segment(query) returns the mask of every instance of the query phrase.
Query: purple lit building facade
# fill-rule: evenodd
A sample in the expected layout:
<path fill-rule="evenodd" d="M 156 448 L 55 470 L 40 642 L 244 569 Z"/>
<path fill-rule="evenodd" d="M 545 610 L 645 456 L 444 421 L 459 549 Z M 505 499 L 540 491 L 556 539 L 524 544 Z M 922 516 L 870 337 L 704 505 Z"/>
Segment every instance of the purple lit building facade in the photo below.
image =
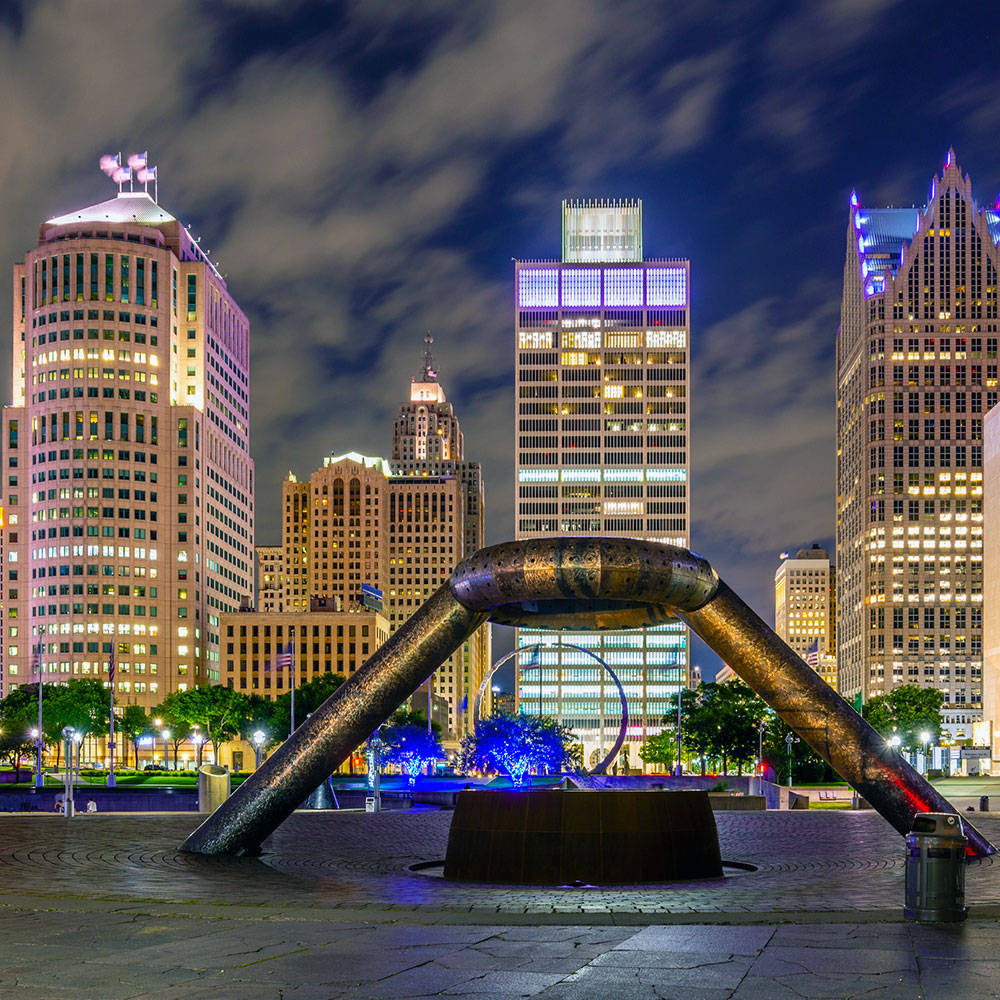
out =
<path fill-rule="evenodd" d="M 515 264 L 516 440 L 516 532 L 518 538 L 592 534 L 656 539 L 686 547 L 689 543 L 689 263 L 685 260 L 644 260 L 640 201 L 563 202 L 563 259 L 556 261 L 520 261 Z M 660 628 L 620 633 L 548 633 L 519 629 L 519 648 L 561 639 L 593 651 L 608 663 L 622 681 L 629 705 L 628 754 L 631 766 L 638 765 L 637 748 L 648 735 L 660 732 L 670 696 L 686 684 L 688 664 L 687 632 L 678 622 Z M 517 694 L 520 711 L 550 715 L 575 731 L 584 744 L 585 764 L 595 763 L 610 748 L 620 729 L 621 711 L 616 689 L 608 676 L 583 652 L 553 649 L 541 652 L 541 669 L 518 671 Z M 527 653 L 518 659 L 522 669 L 528 662 Z"/>

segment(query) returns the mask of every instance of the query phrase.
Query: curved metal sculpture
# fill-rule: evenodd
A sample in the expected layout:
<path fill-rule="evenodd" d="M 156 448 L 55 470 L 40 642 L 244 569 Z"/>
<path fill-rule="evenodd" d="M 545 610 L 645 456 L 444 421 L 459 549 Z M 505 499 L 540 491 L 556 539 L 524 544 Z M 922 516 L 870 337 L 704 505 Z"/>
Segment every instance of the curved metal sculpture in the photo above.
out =
<path fill-rule="evenodd" d="M 594 537 L 557 537 L 511 542 L 482 549 L 458 566 L 450 579 L 211 816 L 185 841 L 184 850 L 219 855 L 258 853 L 265 838 L 468 637 L 486 621 L 533 628 L 612 630 L 657 625 L 675 617 L 685 622 L 823 758 L 901 834 L 907 833 L 916 812 L 954 812 L 945 799 L 721 581 L 705 559 L 685 549 L 642 540 Z M 971 854 L 992 854 L 996 849 L 970 824 L 965 824 Z"/>
<path fill-rule="evenodd" d="M 559 641 L 551 643 L 538 643 L 513 650 L 494 663 L 481 683 L 476 695 L 473 712 L 473 724 L 474 728 L 478 725 L 482 700 L 490 680 L 497 670 L 509 660 L 530 650 L 536 651 L 553 648 L 571 648 L 590 656 L 610 675 L 618 690 L 622 712 L 622 719 L 618 736 L 611 750 L 591 773 L 596 774 L 604 774 L 620 752 L 626 736 L 628 724 L 628 711 L 627 702 L 623 687 L 618 677 L 605 661 L 590 650 L 576 644 Z M 539 686 L 541 686 L 541 662 L 536 665 L 540 673 Z M 533 665 L 529 664 L 521 670 L 532 669 Z"/>

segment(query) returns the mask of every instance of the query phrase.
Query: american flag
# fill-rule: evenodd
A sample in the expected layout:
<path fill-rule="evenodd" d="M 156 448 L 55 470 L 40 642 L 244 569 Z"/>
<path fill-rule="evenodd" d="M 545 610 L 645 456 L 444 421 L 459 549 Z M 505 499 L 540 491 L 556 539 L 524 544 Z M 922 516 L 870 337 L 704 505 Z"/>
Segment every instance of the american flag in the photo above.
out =
<path fill-rule="evenodd" d="M 37 675 L 40 682 L 41 680 L 42 643 L 41 640 L 36 644 L 32 663 L 32 673 Z"/>
<path fill-rule="evenodd" d="M 818 669 L 819 663 L 819 652 L 818 637 L 807 650 L 805 658 L 805 662 L 814 669 Z"/>
<path fill-rule="evenodd" d="M 294 672 L 294 659 L 293 655 L 294 647 L 294 642 L 290 641 L 286 647 L 282 648 L 277 657 L 277 664 L 278 668 L 283 668 L 288 670 L 290 675 Z"/>
<path fill-rule="evenodd" d="M 114 685 L 115 673 L 114 643 L 111 643 L 108 663 L 109 681 L 110 686 L 113 688 Z"/>

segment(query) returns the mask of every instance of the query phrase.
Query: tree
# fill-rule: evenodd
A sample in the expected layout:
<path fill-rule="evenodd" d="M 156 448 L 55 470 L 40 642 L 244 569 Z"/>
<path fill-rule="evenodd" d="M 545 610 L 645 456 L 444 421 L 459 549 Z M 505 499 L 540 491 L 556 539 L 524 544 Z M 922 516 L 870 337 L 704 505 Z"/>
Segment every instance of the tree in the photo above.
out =
<path fill-rule="evenodd" d="M 138 770 L 139 762 L 139 739 L 145 734 L 149 732 L 149 719 L 144 708 L 138 705 L 131 704 L 124 707 L 122 714 L 116 721 L 117 728 L 121 735 L 123 744 L 131 742 L 134 753 L 135 766 Z M 123 755 L 123 763 L 127 766 L 127 755 Z"/>
<path fill-rule="evenodd" d="M 540 774 L 543 768 L 551 772 L 582 767 L 580 746 L 574 734 L 550 718 L 524 715 L 499 715 L 480 720 L 474 732 L 463 738 L 460 753 L 460 766 L 465 770 L 492 770 L 507 773 L 515 785 L 527 784 L 527 772 L 534 767 Z"/>
<path fill-rule="evenodd" d="M 20 781 L 21 757 L 34 753 L 34 741 L 30 734 L 32 725 L 37 725 L 36 705 L 25 697 L 13 698 L 14 691 L 0 703 L 0 757 L 8 762 L 15 770 L 15 781 Z"/>
<path fill-rule="evenodd" d="M 427 721 L 426 714 L 423 710 L 410 708 L 404 705 L 391 716 L 389 721 L 392 726 L 407 725 L 419 726 L 427 731 Z M 440 735 L 443 731 L 442 727 L 437 721 L 431 720 L 431 731 Z"/>
<path fill-rule="evenodd" d="M 295 687 L 295 711 L 296 729 L 312 713 L 318 709 L 345 681 L 344 675 L 329 672 L 325 672 Z M 282 742 L 290 732 L 291 724 L 291 694 L 286 692 L 273 701 L 274 706 L 271 721 L 271 731 L 267 732 L 269 737 Z"/>
<path fill-rule="evenodd" d="M 249 709 L 249 701 L 246 695 L 222 685 L 206 685 L 175 692 L 167 696 L 154 713 L 173 725 L 174 752 L 175 764 L 179 742 L 189 738 L 192 729 L 197 726 L 204 731 L 207 740 L 211 743 L 217 760 L 220 745 L 240 733 L 245 726 Z"/>
<path fill-rule="evenodd" d="M 638 751 L 639 758 L 646 764 L 660 765 L 664 771 L 669 771 L 674 765 L 676 754 L 676 741 L 674 736 L 668 732 L 648 737 Z"/>
<path fill-rule="evenodd" d="M 414 786 L 416 777 L 425 765 L 442 757 L 443 753 L 440 739 L 435 733 L 427 731 L 426 727 L 412 724 L 384 726 L 379 733 L 383 746 L 380 757 L 382 761 L 399 765 L 409 776 L 409 784 Z"/>
<path fill-rule="evenodd" d="M 888 694 L 873 697 L 863 707 L 862 716 L 886 739 L 898 734 L 902 747 L 916 750 L 925 742 L 936 744 L 940 741 L 941 726 L 940 711 L 943 700 L 942 692 L 934 688 L 925 688 L 912 684 L 896 686 Z M 924 732 L 930 737 L 926 742 L 920 738 Z"/>

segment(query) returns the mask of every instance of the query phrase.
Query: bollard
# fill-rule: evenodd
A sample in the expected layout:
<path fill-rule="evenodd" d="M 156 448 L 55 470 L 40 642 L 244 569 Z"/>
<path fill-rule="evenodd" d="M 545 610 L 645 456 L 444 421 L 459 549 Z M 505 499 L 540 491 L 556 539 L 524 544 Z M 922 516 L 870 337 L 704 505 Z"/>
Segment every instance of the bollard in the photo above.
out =
<path fill-rule="evenodd" d="M 966 919 L 967 910 L 964 904 L 966 838 L 959 815 L 939 813 L 920 813 L 915 816 L 907 840 L 904 917 L 911 920 L 931 922 L 955 922 Z"/>
<path fill-rule="evenodd" d="M 224 767 L 212 764 L 203 764 L 198 770 L 198 810 L 202 813 L 212 813 L 230 796 L 230 775 L 228 770 Z"/>
<path fill-rule="evenodd" d="M 990 805 L 989 796 L 985 795 L 979 797 L 979 811 L 984 812 L 990 811 Z"/>

